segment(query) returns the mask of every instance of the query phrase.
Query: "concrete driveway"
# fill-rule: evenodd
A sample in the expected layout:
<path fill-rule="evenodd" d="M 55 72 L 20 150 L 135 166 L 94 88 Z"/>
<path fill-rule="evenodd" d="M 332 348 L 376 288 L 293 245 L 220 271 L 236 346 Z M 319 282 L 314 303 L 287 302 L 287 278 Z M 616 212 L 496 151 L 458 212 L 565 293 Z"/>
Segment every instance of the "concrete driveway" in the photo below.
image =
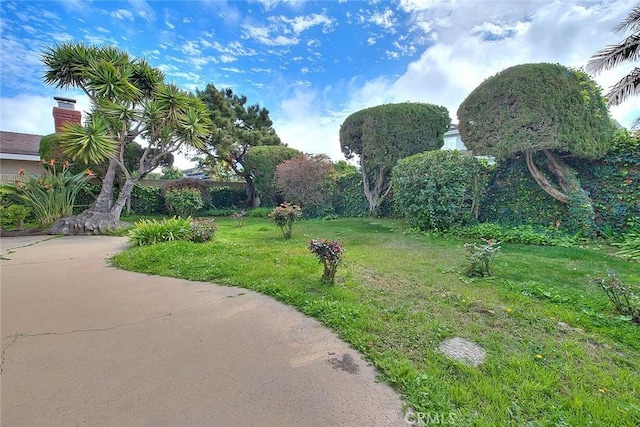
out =
<path fill-rule="evenodd" d="M 388 386 L 375 382 L 376 372 L 360 355 L 321 324 L 266 296 L 242 289 L 127 272 L 108 267 L 107 258 L 126 247 L 125 239 L 114 237 L 38 237 L 0 238 L 2 254 L 1 268 L 1 426 L 74 426 L 78 425 L 145 426 L 405 426 L 400 397 Z"/>

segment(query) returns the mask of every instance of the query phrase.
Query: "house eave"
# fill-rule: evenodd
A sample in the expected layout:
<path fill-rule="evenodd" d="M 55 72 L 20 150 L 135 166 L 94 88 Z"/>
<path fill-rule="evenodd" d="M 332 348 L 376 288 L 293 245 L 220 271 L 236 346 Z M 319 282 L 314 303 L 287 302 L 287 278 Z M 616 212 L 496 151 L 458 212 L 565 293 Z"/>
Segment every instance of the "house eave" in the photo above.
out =
<path fill-rule="evenodd" d="M 0 153 L 0 160 L 4 159 L 5 160 L 16 160 L 29 161 L 38 162 L 40 161 L 40 157 L 36 155 L 13 154 L 11 153 Z"/>

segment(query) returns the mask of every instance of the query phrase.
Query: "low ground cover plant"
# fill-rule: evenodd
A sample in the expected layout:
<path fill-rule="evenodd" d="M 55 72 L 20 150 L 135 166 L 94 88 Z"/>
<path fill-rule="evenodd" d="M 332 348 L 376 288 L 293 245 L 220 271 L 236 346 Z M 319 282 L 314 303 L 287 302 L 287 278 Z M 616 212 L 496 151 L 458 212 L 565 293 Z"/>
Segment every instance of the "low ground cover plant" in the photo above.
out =
<path fill-rule="evenodd" d="M 612 310 L 611 302 L 599 286 L 587 280 L 589 275 L 613 269 L 624 283 L 640 283 L 638 265 L 610 255 L 611 250 L 501 243 L 500 255 L 492 263 L 492 277 L 467 279 L 459 260 L 464 259 L 464 238 L 401 232 L 406 226 L 403 221 L 365 218 L 299 221 L 294 235 L 285 241 L 265 218 L 247 218 L 240 229 L 232 218 L 217 218 L 217 238 L 206 245 L 178 241 L 134 248 L 113 258 L 116 266 L 141 272 L 243 287 L 265 293 L 323 322 L 362 353 L 380 370 L 383 379 L 395 387 L 415 412 L 453 414 L 458 425 L 490 426 L 503 425 L 610 425 L 636 427 L 640 419 L 640 327 Z M 340 265 L 340 282 L 330 287 L 318 280 L 318 261 L 309 255 L 308 241 L 315 235 L 338 241 L 348 249 L 349 262 Z M 485 363 L 475 368 L 447 358 L 437 348 L 444 339 L 459 336 L 475 342 L 487 351 Z"/>

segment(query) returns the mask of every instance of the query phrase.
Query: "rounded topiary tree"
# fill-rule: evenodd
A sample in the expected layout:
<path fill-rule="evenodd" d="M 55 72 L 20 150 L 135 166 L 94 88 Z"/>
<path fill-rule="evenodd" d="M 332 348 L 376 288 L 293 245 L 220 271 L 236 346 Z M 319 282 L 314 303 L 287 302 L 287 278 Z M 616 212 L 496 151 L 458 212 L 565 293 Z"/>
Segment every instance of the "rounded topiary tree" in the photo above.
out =
<path fill-rule="evenodd" d="M 488 179 L 490 168 L 487 161 L 459 151 L 433 151 L 414 155 L 399 161 L 392 171 L 393 193 L 398 209 L 407 219 L 410 225 L 422 229 L 447 229 L 454 225 L 462 225 L 478 218 L 479 207 Z"/>
<path fill-rule="evenodd" d="M 593 216 L 593 208 L 574 170 L 560 159 L 565 156 L 583 159 L 598 159 L 608 151 L 612 141 L 613 127 L 606 104 L 599 87 L 587 74 L 556 64 L 541 63 L 519 65 L 504 70 L 480 84 L 463 102 L 457 111 L 460 134 L 466 146 L 476 154 L 492 155 L 498 159 L 522 157 L 535 181 L 551 196 L 561 202 L 577 205 L 584 218 Z M 547 158 L 547 170 L 557 179 L 557 185 L 553 184 L 535 163 L 533 155 L 539 151 Z"/>
<path fill-rule="evenodd" d="M 374 215 L 391 192 L 391 170 L 400 159 L 425 151 L 440 149 L 444 143 L 444 133 L 448 130 L 451 120 L 445 107 L 429 104 L 408 102 L 396 104 L 387 104 L 361 110 L 347 117 L 340 128 L 340 141 L 342 152 L 348 160 L 358 155 L 365 196 L 369 203 L 369 214 Z"/>

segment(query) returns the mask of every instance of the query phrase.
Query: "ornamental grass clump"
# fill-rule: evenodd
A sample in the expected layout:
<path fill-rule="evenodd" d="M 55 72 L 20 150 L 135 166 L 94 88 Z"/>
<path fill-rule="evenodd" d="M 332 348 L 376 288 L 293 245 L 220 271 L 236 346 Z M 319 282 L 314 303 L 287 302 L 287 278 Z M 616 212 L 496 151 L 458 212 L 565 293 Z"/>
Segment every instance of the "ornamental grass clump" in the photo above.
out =
<path fill-rule="evenodd" d="M 630 316 L 635 323 L 640 324 L 640 287 L 636 285 L 627 285 L 618 277 L 614 271 L 610 271 L 605 275 L 598 275 L 591 278 L 591 282 L 599 286 L 606 294 L 609 299 L 614 305 L 617 312 L 624 316 Z"/>
<path fill-rule="evenodd" d="M 21 169 L 19 175 L 25 176 L 25 180 L 20 180 L 0 186 L 0 192 L 12 198 L 31 209 L 36 220 L 41 226 L 48 226 L 61 218 L 71 216 L 73 212 L 77 195 L 81 192 L 88 190 L 89 184 L 92 174 L 90 169 L 73 175 L 69 169 L 71 165 L 67 161 L 59 168 L 54 158 L 46 162 L 43 158 L 41 162 L 46 172 L 39 176 Z"/>
<path fill-rule="evenodd" d="M 281 230 L 285 238 L 287 239 L 291 238 L 293 223 L 302 217 L 302 212 L 300 206 L 291 204 L 287 202 L 284 202 L 274 209 L 268 216 Z"/>
<path fill-rule="evenodd" d="M 500 249 L 500 242 L 493 242 L 492 240 L 482 239 L 485 243 L 483 244 L 472 243 L 463 245 L 466 251 L 467 265 L 465 269 L 465 274 L 469 277 L 486 277 L 491 276 L 491 266 Z"/>
<path fill-rule="evenodd" d="M 309 248 L 311 252 L 315 254 L 324 267 L 322 281 L 332 284 L 334 284 L 336 271 L 342 260 L 342 256 L 345 251 L 344 247 L 336 240 L 330 242 L 324 239 L 314 239 L 309 242 Z"/>
<path fill-rule="evenodd" d="M 129 242 L 135 246 L 139 246 L 150 245 L 163 242 L 176 241 L 189 241 L 199 243 L 210 241 L 213 237 L 217 227 L 212 219 L 202 220 L 195 220 L 188 218 L 173 217 L 173 218 L 160 220 L 150 219 L 144 219 L 135 223 L 135 227 L 129 233 Z"/>

